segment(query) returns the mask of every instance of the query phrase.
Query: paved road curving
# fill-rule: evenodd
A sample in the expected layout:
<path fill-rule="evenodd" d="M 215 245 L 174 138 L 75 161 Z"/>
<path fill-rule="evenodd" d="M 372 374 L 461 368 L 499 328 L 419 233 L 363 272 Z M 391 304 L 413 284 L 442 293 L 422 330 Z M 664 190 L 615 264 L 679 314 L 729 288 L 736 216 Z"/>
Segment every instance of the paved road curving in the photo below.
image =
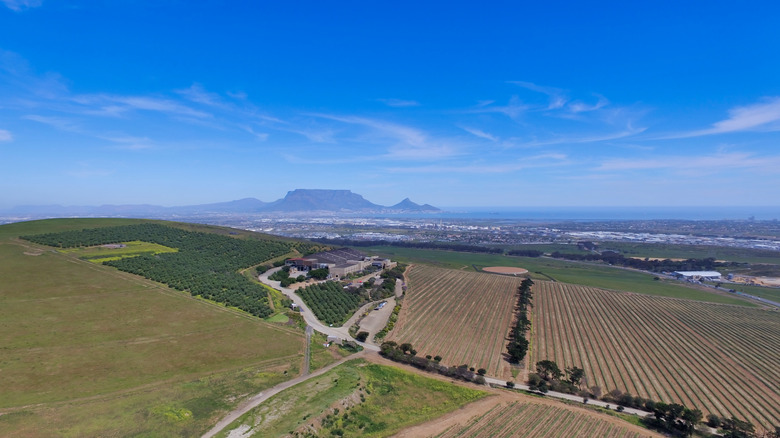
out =
<path fill-rule="evenodd" d="M 305 322 L 315 330 L 329 336 L 336 336 L 345 340 L 357 342 L 366 350 L 379 351 L 379 347 L 371 344 L 358 342 L 349 335 L 349 328 L 359 316 L 370 306 L 375 305 L 371 303 L 367 304 L 357 311 L 349 321 L 340 327 L 331 327 L 319 321 L 311 310 L 300 297 L 290 288 L 281 287 L 280 282 L 271 280 L 268 277 L 282 268 L 275 268 L 266 272 L 258 277 L 261 282 L 282 292 L 295 302 L 300 308 Z"/>

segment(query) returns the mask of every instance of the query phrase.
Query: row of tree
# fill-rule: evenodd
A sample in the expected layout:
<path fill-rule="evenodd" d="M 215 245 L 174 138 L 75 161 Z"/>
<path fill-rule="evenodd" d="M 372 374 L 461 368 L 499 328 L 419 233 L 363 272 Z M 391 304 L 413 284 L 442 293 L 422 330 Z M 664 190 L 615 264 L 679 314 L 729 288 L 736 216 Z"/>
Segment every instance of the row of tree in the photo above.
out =
<path fill-rule="evenodd" d="M 505 251 L 501 248 L 445 242 L 422 242 L 400 241 L 370 240 L 331 239 L 313 239 L 313 240 L 331 245 L 336 245 L 356 247 L 364 247 L 381 245 L 382 246 L 390 246 L 408 248 L 445 250 L 461 252 L 483 253 L 494 254 L 501 254 Z"/>
<path fill-rule="evenodd" d="M 536 373 L 530 373 L 528 382 L 530 390 L 545 393 L 549 390 L 573 394 L 578 393 L 584 374 L 584 370 L 575 366 L 567 367 L 563 372 L 554 361 L 548 360 L 544 360 L 536 363 Z"/>
<path fill-rule="evenodd" d="M 601 254 L 597 253 L 580 254 L 572 253 L 564 253 L 556 251 L 551 253 L 551 257 L 568 260 L 587 261 L 601 261 L 613 265 L 633 268 L 648 271 L 657 272 L 713 270 L 719 267 L 731 267 L 739 264 L 735 262 L 720 262 L 713 258 L 677 260 L 672 260 L 668 259 L 660 260 L 646 258 L 642 259 L 638 258 L 626 257 L 619 253 L 611 251 L 605 251 Z"/>
<path fill-rule="evenodd" d="M 354 289 L 344 289 L 338 282 L 328 281 L 329 282 L 315 284 L 302 288 L 298 289 L 297 293 L 312 310 L 318 319 L 328 324 L 341 324 L 359 308 L 366 300 Z"/>
<path fill-rule="evenodd" d="M 526 338 L 526 331 L 531 327 L 531 322 L 528 318 L 528 307 L 531 303 L 532 297 L 531 286 L 535 283 L 530 279 L 524 279 L 518 289 L 518 296 L 516 308 L 516 318 L 515 325 L 510 333 L 510 337 L 507 349 L 510 363 L 520 363 L 525 357 L 527 353 L 529 342 Z"/>
<path fill-rule="evenodd" d="M 239 274 L 238 271 L 287 253 L 293 249 L 295 242 L 266 239 L 246 239 L 211 233 L 196 232 L 154 223 L 145 223 L 133 225 L 90 229 L 26 236 L 22 238 L 37 243 L 59 247 L 91 246 L 134 241 L 143 241 L 178 249 L 178 252 L 130 257 L 104 262 L 104 264 L 165 284 L 175 289 L 189 292 L 194 296 L 199 296 L 240 309 L 260 317 L 267 317 L 273 312 L 268 304 L 267 291 L 260 285 Z"/>
<path fill-rule="evenodd" d="M 704 417 L 699 409 L 690 409 L 680 404 L 660 402 L 640 397 L 615 389 L 602 396 L 599 386 L 581 389 L 584 374 L 584 370 L 575 366 L 561 370 L 555 361 L 543 360 L 535 364 L 535 373 L 529 374 L 528 384 L 530 390 L 545 393 L 549 390 L 580 395 L 585 403 L 590 398 L 599 399 L 605 402 L 617 404 L 617 411 L 623 411 L 627 407 L 643 410 L 653 413 L 653 417 L 647 417 L 642 420 L 647 426 L 677 436 L 690 436 Z M 780 426 L 773 432 L 768 431 L 756 433 L 753 423 L 734 418 L 722 418 L 710 413 L 707 417 L 706 425 L 721 430 L 723 436 L 729 437 L 752 438 L 780 438 Z"/>
<path fill-rule="evenodd" d="M 485 384 L 485 378 L 486 370 L 481 368 L 476 371 L 475 368 L 465 364 L 457 366 L 448 366 L 441 364 L 442 357 L 438 356 L 432 357 L 429 355 L 425 357 L 417 356 L 417 352 L 410 343 L 402 343 L 400 345 L 393 341 L 389 341 L 381 344 L 380 349 L 380 354 L 385 357 L 394 361 L 408 364 L 425 371 L 430 372 L 435 372 L 448 377 L 473 382 L 479 384 Z"/>

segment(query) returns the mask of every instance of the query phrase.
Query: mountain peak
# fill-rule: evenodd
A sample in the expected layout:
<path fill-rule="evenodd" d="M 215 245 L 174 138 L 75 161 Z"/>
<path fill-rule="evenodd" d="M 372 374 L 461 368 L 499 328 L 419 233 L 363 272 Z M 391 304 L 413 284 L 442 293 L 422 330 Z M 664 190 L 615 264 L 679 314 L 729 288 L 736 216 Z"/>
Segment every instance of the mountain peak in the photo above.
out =
<path fill-rule="evenodd" d="M 396 204 L 389 208 L 392 210 L 413 211 L 421 212 L 426 211 L 439 211 L 441 210 L 428 204 L 420 205 L 412 201 L 408 197 Z"/>

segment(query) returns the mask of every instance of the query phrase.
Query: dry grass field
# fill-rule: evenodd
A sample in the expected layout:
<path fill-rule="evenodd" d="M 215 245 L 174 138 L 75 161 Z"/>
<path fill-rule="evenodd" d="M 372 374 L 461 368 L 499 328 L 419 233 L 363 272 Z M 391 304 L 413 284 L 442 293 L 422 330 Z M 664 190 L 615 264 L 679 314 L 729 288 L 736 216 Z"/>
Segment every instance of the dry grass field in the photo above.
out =
<path fill-rule="evenodd" d="M 476 368 L 485 368 L 490 376 L 507 376 L 509 364 L 503 357 L 507 337 L 512 321 L 517 289 L 522 279 L 508 276 L 451 270 L 422 265 L 413 265 L 407 272 L 409 286 L 399 318 L 394 329 L 386 340 L 411 343 L 420 355 L 441 355 L 443 364 L 452 365 L 467 364 Z"/>
<path fill-rule="evenodd" d="M 722 416 L 736 416 L 767 428 L 780 424 L 780 314 L 776 311 L 603 290 L 590 287 L 540 281 L 533 287 L 534 299 L 533 316 L 532 363 L 545 359 L 555 360 L 560 366 L 579 366 L 585 369 L 588 385 L 598 385 L 605 392 L 615 389 L 655 400 L 680 403 Z"/>

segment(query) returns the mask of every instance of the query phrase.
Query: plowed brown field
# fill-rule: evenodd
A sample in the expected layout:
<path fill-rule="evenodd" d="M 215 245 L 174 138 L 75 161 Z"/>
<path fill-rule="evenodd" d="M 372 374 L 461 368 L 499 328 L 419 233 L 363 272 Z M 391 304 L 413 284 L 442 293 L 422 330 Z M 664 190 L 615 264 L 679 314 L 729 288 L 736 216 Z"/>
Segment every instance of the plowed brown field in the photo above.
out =
<path fill-rule="evenodd" d="M 387 339 L 401 343 L 410 342 L 420 355 L 441 355 L 443 364 L 452 365 L 467 364 L 476 368 L 485 368 L 489 375 L 498 377 L 507 376 L 510 367 L 504 357 L 507 337 L 513 318 L 513 309 L 516 302 L 516 291 L 522 279 L 513 277 L 444 269 L 421 265 L 414 265 L 407 272 L 409 286 L 397 324 Z"/>
<path fill-rule="evenodd" d="M 587 385 L 599 385 L 605 393 L 616 388 L 646 398 L 678 403 L 710 413 L 748 420 L 765 428 L 780 424 L 780 314 L 776 311 L 611 291 L 568 284 L 538 281 L 534 287 L 532 362 L 547 359 L 556 361 L 560 367 L 576 365 L 586 370 Z"/>

